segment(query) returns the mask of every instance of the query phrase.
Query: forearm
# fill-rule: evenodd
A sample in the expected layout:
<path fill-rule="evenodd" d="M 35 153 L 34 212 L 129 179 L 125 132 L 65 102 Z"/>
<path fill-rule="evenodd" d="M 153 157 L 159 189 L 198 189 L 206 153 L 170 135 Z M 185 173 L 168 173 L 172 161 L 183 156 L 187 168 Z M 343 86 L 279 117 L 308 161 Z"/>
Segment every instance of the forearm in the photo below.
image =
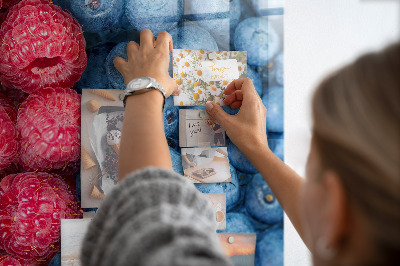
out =
<path fill-rule="evenodd" d="M 119 181 L 121 181 L 125 176 L 133 171 L 149 166 L 159 167 L 168 169 L 172 169 L 171 159 L 164 132 L 162 105 L 163 98 L 160 92 L 155 90 L 138 95 L 131 96 L 127 98 L 124 120 L 121 139 L 119 163 Z"/>
<path fill-rule="evenodd" d="M 303 239 L 303 232 L 300 220 L 300 213 L 299 206 L 300 192 L 304 183 L 304 179 L 300 176 L 270 151 L 266 144 L 256 146 L 252 149 L 243 152 L 261 174 L 270 187 L 287 215 L 300 235 Z"/>

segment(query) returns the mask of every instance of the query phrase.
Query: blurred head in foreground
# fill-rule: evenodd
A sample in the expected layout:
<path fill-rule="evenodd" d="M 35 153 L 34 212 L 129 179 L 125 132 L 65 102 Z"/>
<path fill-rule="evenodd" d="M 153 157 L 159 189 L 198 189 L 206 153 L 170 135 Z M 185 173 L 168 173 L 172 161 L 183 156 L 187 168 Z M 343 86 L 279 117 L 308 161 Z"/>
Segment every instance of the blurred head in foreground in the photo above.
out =
<path fill-rule="evenodd" d="M 312 103 L 313 113 L 313 137 L 307 165 L 307 178 L 302 195 L 301 207 L 303 211 L 302 221 L 304 230 L 303 234 L 313 254 L 314 264 L 319 265 L 399 265 L 400 261 L 400 42 L 378 53 L 371 53 L 365 55 L 326 78 L 315 91 Z"/>

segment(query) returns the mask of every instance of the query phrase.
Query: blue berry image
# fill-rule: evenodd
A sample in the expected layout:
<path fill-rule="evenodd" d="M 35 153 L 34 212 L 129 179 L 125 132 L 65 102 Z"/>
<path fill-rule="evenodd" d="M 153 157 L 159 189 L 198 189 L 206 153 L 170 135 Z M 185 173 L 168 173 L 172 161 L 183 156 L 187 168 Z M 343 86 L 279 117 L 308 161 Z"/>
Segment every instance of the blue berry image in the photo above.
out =
<path fill-rule="evenodd" d="M 166 137 L 167 142 L 168 146 L 178 151 L 179 153 L 180 151 L 178 137 L 177 135 L 171 135 L 173 136 Z"/>
<path fill-rule="evenodd" d="M 124 12 L 124 1 L 118 0 L 88 0 L 84 1 L 80 0 L 67 0 L 63 1 L 56 1 L 61 3 L 60 5 L 68 10 L 77 20 L 82 27 L 83 30 L 89 32 L 101 32 L 115 27 L 119 22 Z"/>
<path fill-rule="evenodd" d="M 125 85 L 123 77 L 120 73 L 115 67 L 113 61 L 117 56 L 121 57 L 127 60 L 128 58 L 126 49 L 128 42 L 122 42 L 117 45 L 111 50 L 106 59 L 106 63 L 105 65 L 106 69 L 106 73 L 109 81 L 113 88 L 116 89 L 124 90 L 126 86 Z"/>
<path fill-rule="evenodd" d="M 170 32 L 173 38 L 174 49 L 182 49 L 199 50 L 218 51 L 218 46 L 215 40 L 208 31 L 198 26 L 194 25 L 183 25 L 185 26 L 176 28 Z"/>
<path fill-rule="evenodd" d="M 118 27 L 122 29 L 130 31 L 131 30 L 135 30 L 135 29 L 131 24 L 127 16 L 126 17 L 126 12 L 124 11 L 123 15 L 121 17 L 117 26 Z M 124 9 L 125 10 L 126 10 L 126 4 L 125 2 Z M 140 32 L 139 30 L 138 32 Z"/>
<path fill-rule="evenodd" d="M 233 109 L 228 105 L 224 105 L 226 106 L 222 106 L 222 109 L 226 112 L 231 115 L 234 115 L 238 113 L 240 109 L 240 108 Z"/>
<path fill-rule="evenodd" d="M 248 1 L 241 1 L 241 13 L 240 20 L 242 20 L 246 19 L 250 17 L 256 17 L 257 15 L 250 2 L 250 1 L 246 0 Z"/>
<path fill-rule="evenodd" d="M 272 9 L 279 9 L 283 8 L 283 0 L 274 1 L 256 0 L 249 0 L 251 1 L 247 1 L 250 7 L 257 16 L 262 16 L 266 14 L 267 13 L 272 14 L 271 13 Z M 282 11 L 276 10 L 272 13 L 273 14 L 281 14 Z"/>
<path fill-rule="evenodd" d="M 232 182 L 214 183 L 194 183 L 194 184 L 199 191 L 203 193 L 226 193 L 226 210 L 228 211 L 232 209 L 236 204 L 239 198 L 239 186 L 238 179 L 236 174 L 236 170 L 230 164 L 230 170 Z"/>
<path fill-rule="evenodd" d="M 107 56 L 112 49 L 114 45 L 110 43 L 105 44 L 101 45 L 90 48 L 86 50 L 88 59 L 87 62 L 87 66 L 79 81 L 75 84 L 79 88 L 105 89 L 109 88 L 108 87 L 108 83 L 109 83 L 106 72 L 105 64 Z"/>
<path fill-rule="evenodd" d="M 239 0 L 234 0 L 230 1 L 224 0 L 192 0 L 188 2 L 190 8 L 190 13 L 197 24 L 208 31 L 213 36 L 221 50 L 230 50 L 231 39 L 233 39 L 234 31 L 239 21 L 241 13 L 240 5 L 241 5 Z"/>
<path fill-rule="evenodd" d="M 280 39 L 277 33 L 271 24 L 264 18 L 253 17 L 244 20 L 240 22 L 235 31 L 234 40 L 234 45 L 236 50 L 247 51 L 247 56 L 248 64 L 255 66 L 262 66 L 267 65 L 272 58 L 277 54 L 280 48 Z"/>
<path fill-rule="evenodd" d="M 245 156 L 239 149 L 236 145 L 231 142 L 228 146 L 228 152 L 230 163 L 238 170 L 245 173 L 251 174 L 255 174 L 258 172 L 257 170 Z"/>
<path fill-rule="evenodd" d="M 284 256 L 283 251 L 284 246 L 283 241 L 283 228 L 276 228 L 274 229 L 268 229 L 264 232 L 257 235 L 257 239 L 255 257 L 255 266 L 262 266 L 266 265 L 271 266 L 283 266 L 283 260 Z"/>
<path fill-rule="evenodd" d="M 263 92 L 262 83 L 260 76 L 255 70 L 253 70 L 251 66 L 247 65 L 247 77 L 251 79 L 256 90 L 260 97 L 261 97 Z"/>
<path fill-rule="evenodd" d="M 61 252 L 57 252 L 59 253 L 56 253 L 48 265 L 49 266 L 61 266 Z"/>
<path fill-rule="evenodd" d="M 144 29 L 150 29 L 156 37 L 160 31 L 169 31 L 175 28 L 180 20 L 183 13 L 183 0 L 159 0 L 155 1 L 147 0 L 126 0 L 125 15 L 132 26 L 136 29 L 140 31 Z"/>
<path fill-rule="evenodd" d="M 284 140 L 282 139 L 268 139 L 268 143 L 269 147 L 274 154 L 278 157 L 279 157 L 280 160 L 284 161 Z"/>
<path fill-rule="evenodd" d="M 172 97 L 166 98 L 166 102 L 164 108 L 164 126 L 165 136 L 168 137 L 173 136 L 177 138 L 178 138 L 178 130 L 179 112 L 179 108 L 175 106 L 174 106 Z"/>
<path fill-rule="evenodd" d="M 239 182 L 240 185 L 243 186 L 248 184 L 249 183 L 250 183 L 254 176 L 254 174 L 250 174 L 241 172 L 237 170 L 237 174 Z"/>
<path fill-rule="evenodd" d="M 249 217 L 242 213 L 229 212 L 226 216 L 226 229 L 224 230 L 218 230 L 218 233 L 255 233 L 255 230 Z"/>
<path fill-rule="evenodd" d="M 280 205 L 275 196 L 272 192 L 270 188 L 263 178 L 261 174 L 258 174 L 253 177 L 253 179 L 247 186 L 245 201 L 246 210 L 251 216 L 260 221 L 267 224 L 275 224 L 283 221 L 283 211 Z"/>
<path fill-rule="evenodd" d="M 174 149 L 170 147 L 169 148 L 171 159 L 173 170 L 177 173 L 183 175 L 184 173 L 183 174 L 182 162 L 181 153 L 180 153 Z"/>
<path fill-rule="evenodd" d="M 60 6 L 63 10 L 66 10 L 68 8 L 69 0 L 53 0 L 53 4 Z"/>
<path fill-rule="evenodd" d="M 282 87 L 272 87 L 267 89 L 266 93 L 264 93 L 262 100 L 267 109 L 267 130 L 274 132 L 283 132 L 284 130 L 284 98 L 283 100 L 284 94 Z"/>
<path fill-rule="evenodd" d="M 277 84 L 281 86 L 285 85 L 284 84 L 284 59 L 283 52 L 281 52 L 281 53 L 277 55 L 274 61 L 275 63 L 275 79 Z"/>

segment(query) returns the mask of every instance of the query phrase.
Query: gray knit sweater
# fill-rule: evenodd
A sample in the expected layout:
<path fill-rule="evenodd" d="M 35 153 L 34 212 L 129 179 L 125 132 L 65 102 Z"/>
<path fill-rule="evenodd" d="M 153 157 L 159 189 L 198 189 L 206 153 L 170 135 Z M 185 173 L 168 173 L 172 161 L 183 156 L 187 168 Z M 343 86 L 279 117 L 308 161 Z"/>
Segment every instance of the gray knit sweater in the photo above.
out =
<path fill-rule="evenodd" d="M 90 225 L 82 245 L 81 258 L 83 265 L 97 266 L 114 265 L 112 266 L 133 265 L 187 266 L 196 265 L 231 265 L 230 261 L 223 254 L 216 233 L 215 214 L 208 200 L 188 181 L 182 176 L 172 171 L 156 168 L 146 168 L 132 173 L 119 184 L 113 190 L 105 199 Z"/>

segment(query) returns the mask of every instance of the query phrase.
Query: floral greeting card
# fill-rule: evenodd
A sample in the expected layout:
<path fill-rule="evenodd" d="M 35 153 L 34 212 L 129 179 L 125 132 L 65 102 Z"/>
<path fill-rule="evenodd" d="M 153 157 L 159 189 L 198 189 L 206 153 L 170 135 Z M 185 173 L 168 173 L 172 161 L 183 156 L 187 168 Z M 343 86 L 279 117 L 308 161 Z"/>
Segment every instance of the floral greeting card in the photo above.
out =
<path fill-rule="evenodd" d="M 247 53 L 244 51 L 215 51 L 193 50 L 174 49 L 172 52 L 173 56 L 173 75 L 178 85 L 181 85 L 182 93 L 178 96 L 174 96 L 174 105 L 181 106 L 189 106 L 204 105 L 209 101 L 215 102 L 223 106 L 224 91 L 230 82 L 236 79 L 247 77 Z"/>

